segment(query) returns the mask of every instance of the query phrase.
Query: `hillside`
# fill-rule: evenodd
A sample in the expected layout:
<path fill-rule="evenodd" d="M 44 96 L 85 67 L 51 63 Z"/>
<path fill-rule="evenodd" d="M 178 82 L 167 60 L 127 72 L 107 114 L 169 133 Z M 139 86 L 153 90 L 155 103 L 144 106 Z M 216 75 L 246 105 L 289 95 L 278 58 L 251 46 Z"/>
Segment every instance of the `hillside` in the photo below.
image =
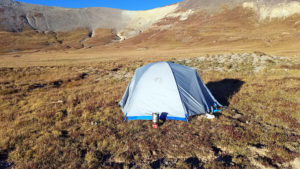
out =
<path fill-rule="evenodd" d="M 50 7 L 21 3 L 10 0 L 5 0 L 0 2 L 0 27 L 1 45 L 0 52 L 6 52 L 33 49 L 39 49 L 44 48 L 55 49 L 76 48 L 101 46 L 134 38 L 130 41 L 139 41 L 135 39 L 140 39 L 145 43 L 154 43 L 162 45 L 170 45 L 169 40 L 177 44 L 184 46 L 187 41 L 194 41 L 186 39 L 192 36 L 197 43 L 199 38 L 207 44 L 207 41 L 220 41 L 216 36 L 227 41 L 235 41 L 243 39 L 246 43 L 253 43 L 255 37 L 249 39 L 241 37 L 239 34 L 263 34 L 265 37 L 257 37 L 263 41 L 273 41 L 274 36 L 279 41 L 285 41 L 286 38 L 298 36 L 299 30 L 299 22 L 300 1 L 286 1 L 282 4 L 281 1 L 259 1 L 255 2 L 234 0 L 230 1 L 200 1 L 188 0 L 168 6 L 146 11 L 128 11 L 105 8 L 93 8 L 69 9 L 54 7 Z M 93 40 L 97 29 L 104 29 L 111 33 L 110 39 L 105 38 L 105 40 L 99 39 L 100 43 L 92 43 L 97 40 Z M 281 29 L 272 30 L 272 34 L 264 34 L 268 27 L 276 26 L 288 28 L 288 32 Z M 159 43 L 153 41 L 152 37 L 159 37 Z M 207 28 L 212 35 L 203 35 Z M 64 35 L 65 39 L 60 39 L 57 34 Z M 81 36 L 69 37 L 75 34 L 79 34 Z M 296 38 L 290 40 L 299 43 Z M 236 32 L 235 28 L 244 32 Z M 200 29 L 198 33 L 194 31 Z M 109 36 L 105 34 L 100 36 Z M 29 38 L 32 36 L 38 38 Z M 88 45 L 84 44 L 87 41 Z"/>

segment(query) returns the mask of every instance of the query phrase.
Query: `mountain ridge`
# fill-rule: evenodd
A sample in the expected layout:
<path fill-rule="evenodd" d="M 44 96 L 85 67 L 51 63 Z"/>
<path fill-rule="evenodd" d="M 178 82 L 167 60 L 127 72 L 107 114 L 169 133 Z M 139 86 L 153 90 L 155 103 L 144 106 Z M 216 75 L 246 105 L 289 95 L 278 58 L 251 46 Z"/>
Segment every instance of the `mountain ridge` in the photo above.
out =
<path fill-rule="evenodd" d="M 99 7 L 70 9 L 70 8 L 53 7 L 23 3 L 12 0 L 4 0 L 0 2 L 0 27 L 2 30 L 13 31 L 22 31 L 27 26 L 39 31 L 69 31 L 78 28 L 87 28 L 91 30 L 102 28 L 114 29 L 121 34 L 122 30 L 131 29 L 136 32 L 128 34 L 136 34 L 147 29 L 155 23 L 159 22 L 162 18 L 182 15 L 177 11 L 195 11 L 211 9 L 212 10 L 217 10 L 225 6 L 231 8 L 239 5 L 241 6 L 250 7 L 257 11 L 258 15 L 263 15 L 262 19 L 266 18 L 273 13 L 278 13 L 279 9 L 273 9 L 271 7 L 284 8 L 282 4 L 286 4 L 294 2 L 293 7 L 295 8 L 292 13 L 300 13 L 300 0 L 283 0 L 285 1 L 277 0 L 271 0 L 267 1 L 259 0 L 256 1 L 252 0 L 231 0 L 227 1 L 215 0 L 211 1 L 197 0 L 185 0 L 181 2 L 167 6 L 143 11 L 131 11 L 109 8 Z M 291 6 L 287 6 L 282 13 L 287 13 Z M 159 17 L 151 17 L 159 13 Z M 127 36 L 131 37 L 132 35 Z"/>
<path fill-rule="evenodd" d="M 22 33 L 25 30 L 32 30 L 43 34 L 37 35 L 41 39 L 47 38 L 50 40 L 37 41 L 38 45 L 43 44 L 44 46 L 56 44 L 66 44 L 63 46 L 76 48 L 85 47 L 90 47 L 95 45 L 126 41 L 124 44 L 145 44 L 149 43 L 153 44 L 172 43 L 187 42 L 192 41 L 196 43 L 202 43 L 198 40 L 203 38 L 201 33 L 193 33 L 189 36 L 184 35 L 192 30 L 199 30 L 200 32 L 207 29 L 206 27 L 211 27 L 208 31 L 213 34 L 217 33 L 219 34 L 214 36 L 222 36 L 222 39 L 240 39 L 241 27 L 235 32 L 231 32 L 231 37 L 221 30 L 231 28 L 233 23 L 242 27 L 246 24 L 253 29 L 257 29 L 261 26 L 254 26 L 257 25 L 267 24 L 275 18 L 279 18 L 280 26 L 287 26 L 293 33 L 297 33 L 299 23 L 296 16 L 290 21 L 284 19 L 300 13 L 300 0 L 295 1 L 287 0 L 283 1 L 277 0 L 264 1 L 242 0 L 236 0 L 224 1 L 220 0 L 206 1 L 187 0 L 174 4 L 150 10 L 140 11 L 131 11 L 109 8 L 96 7 L 88 8 L 76 8 L 76 9 L 56 7 L 51 7 L 17 2 L 13 0 L 5 0 L 0 2 L 0 30 L 20 33 L 12 36 L 25 36 L 25 39 L 29 39 L 34 33 Z M 3 39 L 0 43 L 6 48 L 13 45 Z M 23 49 L 22 41 L 14 39 L 10 42 L 19 42 L 17 49 Z M 75 45 L 70 45 L 67 41 L 74 41 Z M 211 41 L 216 41 L 214 37 L 210 37 Z M 252 31 L 247 28 L 242 28 L 246 31 Z M 2 33 L 1 36 L 7 36 L 7 33 Z M 281 37 L 280 32 L 275 33 Z M 219 29 L 215 30 L 216 24 Z M 216 22 L 214 18 L 219 18 Z M 247 22 L 251 22 L 250 26 Z M 166 41 L 161 40 L 166 38 Z M 234 9 L 239 8 L 239 10 Z"/>

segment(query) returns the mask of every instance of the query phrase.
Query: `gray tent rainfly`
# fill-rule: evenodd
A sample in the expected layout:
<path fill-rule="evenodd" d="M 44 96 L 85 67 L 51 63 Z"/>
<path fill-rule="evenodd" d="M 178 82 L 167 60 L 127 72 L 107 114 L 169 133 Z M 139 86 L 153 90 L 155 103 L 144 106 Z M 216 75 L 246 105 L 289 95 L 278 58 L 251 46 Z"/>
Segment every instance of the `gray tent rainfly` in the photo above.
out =
<path fill-rule="evenodd" d="M 216 111 L 216 106 L 222 106 L 213 96 L 201 79 L 196 70 L 196 69 L 181 65 L 169 62 L 156 62 L 141 67 L 137 69 L 120 102 L 119 103 L 125 116 L 125 120 L 152 120 L 152 113 L 159 113 L 160 119 L 179 120 L 188 121 L 188 117 L 193 115 L 204 114 Z"/>

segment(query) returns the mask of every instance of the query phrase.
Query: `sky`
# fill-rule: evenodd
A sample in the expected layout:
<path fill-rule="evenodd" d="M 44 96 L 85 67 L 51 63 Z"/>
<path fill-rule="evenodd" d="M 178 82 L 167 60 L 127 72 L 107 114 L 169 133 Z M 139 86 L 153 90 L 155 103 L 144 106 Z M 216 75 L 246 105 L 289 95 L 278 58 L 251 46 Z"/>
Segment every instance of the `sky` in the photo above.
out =
<path fill-rule="evenodd" d="M 18 0 L 16 1 L 27 3 L 43 5 L 49 6 L 53 6 L 69 8 L 75 8 L 94 7 L 106 7 L 122 9 L 129 10 L 144 10 L 151 9 L 168 5 L 181 1 L 182 0 Z"/>

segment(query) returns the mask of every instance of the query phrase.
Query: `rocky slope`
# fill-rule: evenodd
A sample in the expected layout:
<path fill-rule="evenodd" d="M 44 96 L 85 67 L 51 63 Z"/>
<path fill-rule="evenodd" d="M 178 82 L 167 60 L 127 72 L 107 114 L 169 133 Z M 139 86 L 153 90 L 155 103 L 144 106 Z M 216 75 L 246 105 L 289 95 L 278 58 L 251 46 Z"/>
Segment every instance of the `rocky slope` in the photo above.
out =
<path fill-rule="evenodd" d="M 27 26 L 37 30 L 44 31 L 67 31 L 78 28 L 88 28 L 93 29 L 102 27 L 103 28 L 119 28 L 125 25 L 129 18 L 127 18 L 121 14 L 123 12 L 117 9 L 101 8 L 92 8 L 72 9 L 68 9 L 56 7 L 49 7 L 16 2 L 12 0 L 5 0 L 0 2 L 1 22 L 0 24 L 3 29 L 11 31 L 21 31 Z"/>
<path fill-rule="evenodd" d="M 0 28 L 3 30 L 19 32 L 28 27 L 40 31 L 68 31 L 80 28 L 87 28 L 91 30 L 94 30 L 98 28 L 114 29 L 117 33 L 123 33 L 125 29 L 129 34 L 129 36 L 140 32 L 147 28 L 170 13 L 175 12 L 178 6 L 177 4 L 173 5 L 146 11 L 128 11 L 116 9 L 96 7 L 94 8 L 68 9 L 67 8 L 51 7 L 37 5 L 22 3 L 11 0 L 0 0 Z"/>
<path fill-rule="evenodd" d="M 51 7 L 22 3 L 11 0 L 0 0 L 0 28 L 9 31 L 22 31 L 26 26 L 41 31 L 67 31 L 79 28 L 88 28 L 92 30 L 99 28 L 105 28 L 114 29 L 118 32 L 122 33 L 127 32 L 128 36 L 136 34 L 148 28 L 155 23 L 166 17 L 186 16 L 187 14 L 183 14 L 182 11 L 190 10 L 194 11 L 206 9 L 219 9 L 224 6 L 231 7 L 242 5 L 246 8 L 254 8 L 261 16 L 264 19 L 268 17 L 286 17 L 296 13 L 300 13 L 300 1 L 298 0 L 290 1 L 292 0 L 263 0 L 254 1 L 238 0 L 231 0 L 227 1 L 217 0 L 210 1 L 200 0 L 186 0 L 179 3 L 164 7 L 146 11 L 130 11 L 99 7 L 91 8 L 72 9 L 55 7 Z"/>
<path fill-rule="evenodd" d="M 299 1 L 297 0 L 225 0 L 213 0 L 209 1 L 203 0 L 184 0 L 184 1 L 180 3 L 180 5 L 182 8 L 191 9 L 216 9 L 220 7 L 221 6 L 228 6 L 228 7 L 232 6 L 236 6 L 242 4 L 246 2 L 253 2 L 259 5 L 260 6 L 271 6 L 282 3 L 288 3 L 294 1 Z"/>

